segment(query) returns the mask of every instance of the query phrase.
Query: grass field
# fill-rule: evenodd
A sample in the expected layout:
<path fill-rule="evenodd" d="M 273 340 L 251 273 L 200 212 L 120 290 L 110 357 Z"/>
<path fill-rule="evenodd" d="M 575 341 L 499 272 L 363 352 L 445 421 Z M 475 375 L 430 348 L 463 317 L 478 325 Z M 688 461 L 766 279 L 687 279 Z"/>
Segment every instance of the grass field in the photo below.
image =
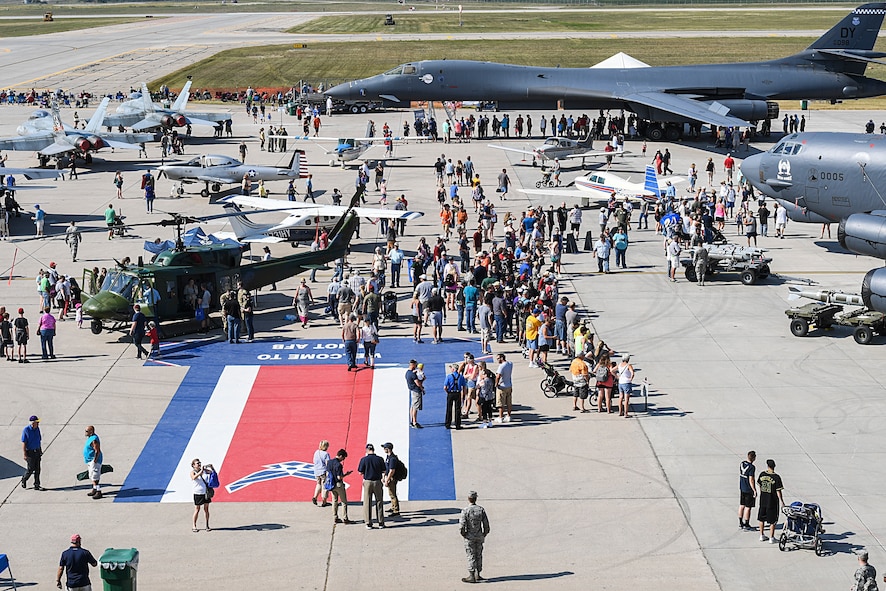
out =
<path fill-rule="evenodd" d="M 231 3 L 230 0 L 224 3 L 219 0 L 195 0 L 188 2 L 175 1 L 167 2 L 146 2 L 39 4 L 6 3 L 0 4 L 0 16 L 18 16 L 41 15 L 45 12 L 53 12 L 55 16 L 76 15 L 135 14 L 140 15 L 151 14 L 231 13 L 242 12 L 313 12 L 386 11 L 390 11 L 392 6 L 391 2 L 343 2 L 284 0 L 263 0 L 256 2 L 245 2 Z M 426 9 L 433 10 L 433 5 L 428 5 Z"/>
<path fill-rule="evenodd" d="M 550 31 L 623 31 L 740 30 L 758 30 L 773 31 L 819 29 L 828 29 L 848 13 L 846 9 L 780 12 L 777 8 L 751 8 L 742 10 L 709 12 L 703 11 L 685 12 L 679 11 L 633 12 L 629 13 L 598 10 L 560 12 L 556 10 L 532 12 L 464 13 L 459 27 L 458 12 L 394 14 L 396 26 L 385 26 L 381 15 L 373 14 L 324 16 L 287 31 L 291 33 L 319 34 L 374 33 L 459 33 Z"/>
<path fill-rule="evenodd" d="M 28 36 L 62 32 L 97 27 L 137 22 L 145 19 L 134 17 L 108 18 L 57 19 L 51 22 L 43 22 L 42 17 L 0 20 L 0 38 Z"/>
<path fill-rule="evenodd" d="M 234 89 L 251 85 L 255 87 L 286 87 L 303 80 L 333 84 L 383 72 L 403 62 L 427 59 L 476 59 L 533 65 L 572 67 L 585 67 L 600 62 L 620 50 L 652 65 L 674 65 L 696 63 L 703 61 L 720 63 L 781 57 L 798 51 L 809 45 L 813 39 L 766 37 L 726 44 L 712 38 L 591 40 L 540 40 L 414 41 L 396 41 L 349 43 L 315 43 L 302 50 L 280 45 L 242 48 L 225 51 L 153 82 L 177 88 L 183 84 L 188 74 L 199 76 L 201 87 Z"/>

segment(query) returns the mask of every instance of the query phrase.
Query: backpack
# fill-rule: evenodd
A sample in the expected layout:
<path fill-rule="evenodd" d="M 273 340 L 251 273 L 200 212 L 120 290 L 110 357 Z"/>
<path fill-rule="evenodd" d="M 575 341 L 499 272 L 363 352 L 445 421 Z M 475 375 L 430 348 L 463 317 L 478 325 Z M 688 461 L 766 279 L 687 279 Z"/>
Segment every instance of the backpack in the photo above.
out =
<path fill-rule="evenodd" d="M 603 382 L 607 381 L 608 377 L 610 374 L 608 368 L 600 365 L 597 369 L 595 373 L 595 377 L 598 382 Z"/>
<path fill-rule="evenodd" d="M 406 479 L 408 474 L 408 469 L 404 463 L 396 456 L 395 462 L 394 473 L 394 479 L 397 481 L 401 481 Z"/>

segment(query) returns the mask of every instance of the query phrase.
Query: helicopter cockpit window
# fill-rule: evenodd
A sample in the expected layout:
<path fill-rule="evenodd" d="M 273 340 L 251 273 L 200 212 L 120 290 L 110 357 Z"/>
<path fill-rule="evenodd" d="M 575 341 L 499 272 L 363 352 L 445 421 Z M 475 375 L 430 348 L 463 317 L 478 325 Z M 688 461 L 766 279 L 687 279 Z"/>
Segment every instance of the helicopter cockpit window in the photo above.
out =
<path fill-rule="evenodd" d="M 128 300 L 132 299 L 133 291 L 138 284 L 138 279 L 133 276 L 117 271 L 108 274 L 102 286 L 102 289 L 120 295 Z"/>

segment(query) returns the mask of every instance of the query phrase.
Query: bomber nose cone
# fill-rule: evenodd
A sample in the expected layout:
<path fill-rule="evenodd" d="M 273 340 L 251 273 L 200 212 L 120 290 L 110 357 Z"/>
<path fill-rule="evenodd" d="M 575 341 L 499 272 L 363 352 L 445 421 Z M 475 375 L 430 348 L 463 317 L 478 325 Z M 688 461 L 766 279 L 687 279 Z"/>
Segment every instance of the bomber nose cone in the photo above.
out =
<path fill-rule="evenodd" d="M 353 87 L 357 82 L 347 82 L 335 86 L 325 91 L 324 95 L 331 97 L 334 99 L 345 100 L 355 99 Z"/>
<path fill-rule="evenodd" d="M 746 178 L 756 187 L 759 182 L 762 154 L 757 154 L 745 158 L 740 165 L 740 169 L 743 176 Z"/>

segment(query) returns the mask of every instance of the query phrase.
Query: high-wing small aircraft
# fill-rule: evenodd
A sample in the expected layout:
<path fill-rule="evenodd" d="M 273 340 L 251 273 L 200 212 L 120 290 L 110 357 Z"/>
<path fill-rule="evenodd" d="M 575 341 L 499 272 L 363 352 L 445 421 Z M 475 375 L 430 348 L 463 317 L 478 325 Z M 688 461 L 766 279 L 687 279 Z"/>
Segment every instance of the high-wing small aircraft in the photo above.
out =
<path fill-rule="evenodd" d="M 581 159 L 583 168 L 586 158 L 598 157 L 611 154 L 616 156 L 616 152 L 608 152 L 604 150 L 594 150 L 592 141 L 589 134 L 587 138 L 577 140 L 564 137 L 548 137 L 543 144 L 530 150 L 497 144 L 487 144 L 492 148 L 529 155 L 533 157 L 533 166 L 540 160 L 542 169 L 556 159 L 560 160 Z"/>
<path fill-rule="evenodd" d="M 154 140 L 154 135 L 149 133 L 106 133 L 100 131 L 103 117 L 111 98 L 105 97 L 83 130 L 77 130 L 64 125 L 61 120 L 57 104 L 53 103 L 51 115 L 49 119 L 43 114 L 37 117 L 33 114 L 26 123 L 19 127 L 19 132 L 25 131 L 24 136 L 0 139 L 0 150 L 25 151 L 37 151 L 42 165 L 46 164 L 49 157 L 57 157 L 63 154 L 73 152 L 84 156 L 89 162 L 91 153 L 105 147 L 140 150 L 139 144 Z M 53 123 L 50 129 L 45 128 L 50 119 Z"/>
<path fill-rule="evenodd" d="M 308 174 L 303 150 L 295 150 L 288 167 L 262 166 L 243 163 L 233 158 L 222 155 L 202 155 L 186 162 L 173 163 L 159 166 L 158 169 L 171 180 L 180 182 L 176 190 L 180 194 L 184 193 L 183 184 L 202 182 L 206 185 L 199 194 L 207 198 L 212 193 L 220 193 L 222 185 L 241 183 L 245 175 L 253 182 L 306 178 Z"/>
<path fill-rule="evenodd" d="M 235 195 L 218 200 L 230 214 L 239 212 L 241 207 L 247 207 L 259 211 L 278 211 L 289 215 L 279 223 L 259 224 L 242 215 L 227 217 L 237 241 L 247 243 L 263 243 L 311 241 L 323 229 L 330 230 L 341 217 L 348 208 L 342 206 L 301 203 L 262 198 Z M 380 219 L 412 221 L 423 216 L 422 212 L 374 208 L 354 207 L 350 209 L 359 217 L 368 219 L 374 223 Z"/>
<path fill-rule="evenodd" d="M 524 193 L 534 195 L 542 195 L 558 197 L 585 197 L 596 200 L 608 200 L 614 193 L 617 200 L 629 200 L 633 201 L 644 200 L 656 201 L 667 189 L 668 184 L 674 185 L 686 181 L 685 177 L 674 176 L 658 178 L 654 166 L 646 165 L 643 183 L 634 182 L 610 172 L 593 171 L 578 177 L 574 181 L 576 189 L 563 188 L 539 189 L 520 189 Z"/>
<path fill-rule="evenodd" d="M 372 128 L 372 123 L 368 122 L 366 132 L 366 137 L 337 138 L 305 135 L 301 136 L 271 136 L 287 140 L 298 141 L 313 141 L 319 143 L 327 143 L 336 142 L 335 148 L 331 149 L 324 148 L 325 154 L 334 158 L 328 163 L 332 166 L 340 163 L 343 168 L 347 163 L 368 160 L 379 160 L 383 161 L 402 160 L 404 158 L 388 156 L 377 152 L 381 149 L 385 149 L 388 141 L 391 145 L 415 141 L 421 141 L 427 139 L 423 137 L 411 137 L 390 135 L 386 136 L 380 136 L 370 135 Z M 363 156 L 371 150 L 374 156 Z"/>
<path fill-rule="evenodd" d="M 190 88 L 192 83 L 189 79 L 170 108 L 165 108 L 154 103 L 146 86 L 143 82 L 140 97 L 123 103 L 118 106 L 115 114 L 105 116 L 102 125 L 109 127 L 129 127 L 135 131 L 184 127 L 188 125 L 205 125 L 214 126 L 218 123 L 231 119 L 231 114 L 222 112 L 192 113 L 186 111 Z"/>
<path fill-rule="evenodd" d="M 463 60 L 432 60 L 407 63 L 379 75 L 338 85 L 326 91 L 326 95 L 339 100 L 384 100 L 388 104 L 406 105 L 411 101 L 496 101 L 501 109 L 623 109 L 639 115 L 648 138 L 675 140 L 681 136 L 684 123 L 732 127 L 748 127 L 750 122 L 778 118 L 778 100 L 814 99 L 834 101 L 886 95 L 886 82 L 864 76 L 867 64 L 880 62 L 886 53 L 873 50 L 886 10 L 886 3 L 878 2 L 860 5 L 805 50 L 789 57 L 761 62 L 630 68 L 570 68 L 527 66 Z"/>

